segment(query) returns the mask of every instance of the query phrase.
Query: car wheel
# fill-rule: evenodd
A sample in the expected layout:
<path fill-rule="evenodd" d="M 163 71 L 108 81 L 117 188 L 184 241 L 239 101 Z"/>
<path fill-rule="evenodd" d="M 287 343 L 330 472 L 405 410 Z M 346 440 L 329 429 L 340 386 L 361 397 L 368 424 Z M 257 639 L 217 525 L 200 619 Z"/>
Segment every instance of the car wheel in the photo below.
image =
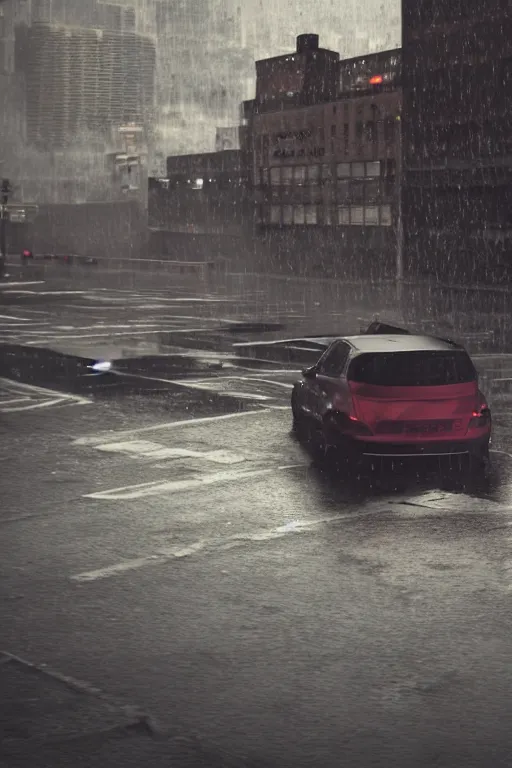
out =
<path fill-rule="evenodd" d="M 292 430 L 298 437 L 309 439 L 310 430 L 309 425 L 309 421 L 307 417 L 297 404 L 295 396 L 292 396 L 291 406 L 292 412 Z"/>
<path fill-rule="evenodd" d="M 321 433 L 324 450 L 325 454 L 336 467 L 338 471 L 348 475 L 359 469 L 360 462 L 360 458 L 357 454 L 352 443 L 341 435 L 335 421 L 332 413 L 327 413 L 324 417 Z"/>
<path fill-rule="evenodd" d="M 489 446 L 487 445 L 477 453 L 470 454 L 469 461 L 469 472 L 473 475 L 482 477 L 488 477 L 490 467 Z"/>

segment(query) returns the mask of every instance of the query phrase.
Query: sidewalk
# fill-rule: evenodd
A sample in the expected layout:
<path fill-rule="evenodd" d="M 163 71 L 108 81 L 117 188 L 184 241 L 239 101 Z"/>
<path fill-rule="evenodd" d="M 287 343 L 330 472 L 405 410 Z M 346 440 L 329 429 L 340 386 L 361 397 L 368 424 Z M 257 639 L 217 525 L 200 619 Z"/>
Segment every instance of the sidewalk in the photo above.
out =
<path fill-rule="evenodd" d="M 0 654 L 0 730 L 2 737 L 0 752 L 0 764 L 1 768 L 115 768 L 243 768 L 248 763 L 235 757 L 214 754 L 191 737 L 164 732 L 141 711 L 111 700 L 99 691 L 7 654 Z"/>

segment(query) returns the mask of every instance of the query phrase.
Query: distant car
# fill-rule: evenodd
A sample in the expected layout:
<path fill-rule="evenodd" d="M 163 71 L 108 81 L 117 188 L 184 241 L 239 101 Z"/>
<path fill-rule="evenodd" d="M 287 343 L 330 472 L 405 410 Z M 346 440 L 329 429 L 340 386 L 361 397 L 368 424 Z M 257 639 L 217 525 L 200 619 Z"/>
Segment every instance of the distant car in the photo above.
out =
<path fill-rule="evenodd" d="M 491 432 L 491 413 L 485 397 L 479 389 L 477 372 L 466 350 L 453 342 L 432 337 L 401 333 L 388 334 L 370 331 L 363 335 L 341 338 L 331 343 L 315 365 L 303 371 L 303 378 L 293 386 L 291 401 L 294 429 L 320 438 L 322 446 L 335 448 L 346 460 L 374 457 L 467 456 L 472 467 L 484 468 L 488 461 Z"/>

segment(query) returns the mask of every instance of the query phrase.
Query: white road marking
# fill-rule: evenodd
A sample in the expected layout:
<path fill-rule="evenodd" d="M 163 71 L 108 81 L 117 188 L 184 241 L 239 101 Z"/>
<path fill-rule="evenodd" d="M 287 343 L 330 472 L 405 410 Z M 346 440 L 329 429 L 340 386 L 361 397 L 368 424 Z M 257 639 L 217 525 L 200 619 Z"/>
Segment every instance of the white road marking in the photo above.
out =
<path fill-rule="evenodd" d="M 224 464 L 232 464 L 244 462 L 246 459 L 245 457 L 227 450 L 220 450 L 201 452 L 179 448 L 170 448 L 155 442 L 140 440 L 135 441 L 115 442 L 111 442 L 95 446 L 97 450 L 114 453 L 126 453 L 131 454 L 138 458 L 144 458 L 161 460 L 171 458 L 175 459 L 184 458 L 194 458 Z"/>
<path fill-rule="evenodd" d="M 149 377 L 141 376 L 136 378 L 141 378 L 169 383 L 186 388 L 195 389 L 201 391 L 212 391 L 225 396 L 241 399 L 264 401 L 272 400 L 272 398 L 264 395 L 239 392 L 232 390 L 223 390 L 219 391 L 219 386 L 209 386 L 204 383 L 198 383 L 198 382 L 185 379 L 179 380 L 170 380 L 160 379 Z M 207 381 L 228 381 L 233 377 L 227 377 L 223 378 L 219 377 L 217 379 Z"/>
<path fill-rule="evenodd" d="M 61 404 L 74 405 L 83 404 L 72 400 L 67 397 L 62 397 L 57 399 L 44 401 L 24 406 L 12 407 L 4 408 L 0 403 L 1 410 L 5 413 L 10 413 L 43 408 Z M 88 403 L 91 401 L 85 401 Z"/>
<path fill-rule="evenodd" d="M 88 399 L 77 395 L 73 395 L 48 388 L 34 385 L 5 378 L 0 377 L 0 383 L 6 386 L 15 385 L 17 389 L 23 389 L 30 391 L 37 392 L 44 395 L 48 395 L 49 394 L 63 398 L 71 398 L 85 404 L 92 402 Z"/>
<path fill-rule="evenodd" d="M 50 342 L 62 340 L 77 339 L 88 339 L 95 338 L 128 336 L 130 337 L 144 335 L 154 335 L 158 333 L 158 331 L 154 329 L 153 330 L 139 331 L 113 332 L 115 333 L 107 332 L 103 333 L 71 335 L 48 335 L 48 341 Z M 168 329 L 174 333 L 190 333 L 201 332 L 207 330 L 209 330 L 203 327 L 202 328 L 184 329 Z M 28 344 L 38 344 L 39 340 L 26 342 Z"/>
<path fill-rule="evenodd" d="M 148 566 L 165 564 L 171 561 L 194 555 L 201 552 L 205 554 L 212 554 L 253 543 L 264 542 L 294 534 L 306 533 L 321 525 L 342 522 L 350 522 L 374 514 L 376 510 L 372 509 L 364 512 L 332 516 L 308 520 L 298 520 L 273 528 L 237 534 L 223 538 L 203 539 L 188 545 L 167 548 L 163 548 L 148 556 L 130 559 L 116 564 L 70 576 L 70 580 L 77 582 L 89 582 L 112 577 Z"/>
<path fill-rule="evenodd" d="M 78 438 L 73 441 L 73 445 L 94 445 L 104 442 L 110 438 L 117 437 L 115 438 L 131 437 L 135 435 L 161 430 L 172 429 L 182 427 L 192 427 L 199 426 L 206 423 L 213 423 L 226 420 L 257 415 L 259 416 L 266 411 L 262 410 L 254 410 L 252 411 L 244 411 L 208 417 L 203 417 L 195 419 L 189 419 L 172 422 L 167 422 L 154 425 L 115 432 L 105 432 L 94 435 L 86 436 Z"/>
<path fill-rule="evenodd" d="M 27 318 L 16 316 L 4 315 L 0 315 L 0 320 L 11 320 L 27 322 L 31 322 L 32 320 L 31 318 Z"/>
<path fill-rule="evenodd" d="M 292 389 L 294 384 L 264 379 L 256 375 L 252 376 L 235 376 L 230 374 L 226 376 L 217 376 L 205 379 L 190 379 L 174 380 L 170 383 L 177 384 L 196 385 L 198 388 L 200 384 L 205 388 L 213 388 L 217 383 L 225 381 L 233 381 L 256 382 L 265 383 L 274 386 L 280 386 L 287 389 Z"/>
<path fill-rule="evenodd" d="M 189 479 L 170 481 L 154 481 L 101 491 L 88 494 L 84 494 L 84 498 L 100 499 L 107 501 L 126 501 L 164 494 L 170 494 L 182 491 L 193 490 L 202 487 L 220 483 L 233 482 L 270 474 L 275 472 L 274 467 L 250 470 L 237 470 L 199 475 Z"/>
<path fill-rule="evenodd" d="M 505 451 L 500 450 L 496 449 L 490 449 L 490 453 L 492 453 L 507 456 L 507 457 L 512 459 L 512 454 Z"/>
<path fill-rule="evenodd" d="M 28 404 L 22 405 L 15 405 L 11 407 L 16 401 L 12 399 L 9 401 L 0 401 L 0 410 L 4 413 L 12 413 L 60 405 L 80 405 L 91 404 L 92 400 L 76 395 L 74 395 L 20 382 L 6 378 L 0 378 L 0 386 L 3 386 L 9 393 L 14 394 L 27 392 L 30 396 L 17 399 L 19 402 L 28 401 Z M 30 397 L 31 394 L 40 400 L 34 403 L 34 397 Z"/>
<path fill-rule="evenodd" d="M 4 286 L 7 288 L 15 286 L 19 286 L 36 285 L 40 284 L 41 285 L 45 283 L 45 281 L 28 281 L 26 282 L 9 282 L 2 285 L 0 283 L 0 290 L 3 290 Z"/>
<path fill-rule="evenodd" d="M 17 290 L 15 291 L 7 290 L 3 292 L 7 294 L 12 293 L 18 295 L 22 294 L 25 295 L 34 295 L 38 296 L 45 295 L 58 295 L 83 294 L 85 291 L 33 291 Z"/>
<path fill-rule="evenodd" d="M 24 402 L 30 401 L 30 397 L 24 397 L 20 398 L 16 398 L 8 400 L 0 400 L 0 407 L 2 407 L 6 405 L 11 405 L 15 403 Z"/>

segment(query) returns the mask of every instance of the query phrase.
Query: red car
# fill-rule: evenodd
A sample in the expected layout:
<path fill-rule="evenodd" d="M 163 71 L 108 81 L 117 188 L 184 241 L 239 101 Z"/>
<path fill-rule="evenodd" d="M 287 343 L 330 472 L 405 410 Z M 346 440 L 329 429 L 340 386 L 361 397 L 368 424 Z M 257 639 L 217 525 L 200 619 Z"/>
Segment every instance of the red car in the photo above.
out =
<path fill-rule="evenodd" d="M 291 400 L 294 428 L 311 436 L 315 431 L 324 447 L 333 447 L 348 460 L 361 457 L 468 456 L 472 467 L 486 467 L 488 460 L 491 431 L 491 414 L 485 398 L 478 388 L 478 375 L 468 354 L 464 348 L 450 341 L 403 332 L 399 334 L 364 335 L 341 338 L 331 344 L 315 365 L 303 371 L 303 378 L 294 385 Z"/>

